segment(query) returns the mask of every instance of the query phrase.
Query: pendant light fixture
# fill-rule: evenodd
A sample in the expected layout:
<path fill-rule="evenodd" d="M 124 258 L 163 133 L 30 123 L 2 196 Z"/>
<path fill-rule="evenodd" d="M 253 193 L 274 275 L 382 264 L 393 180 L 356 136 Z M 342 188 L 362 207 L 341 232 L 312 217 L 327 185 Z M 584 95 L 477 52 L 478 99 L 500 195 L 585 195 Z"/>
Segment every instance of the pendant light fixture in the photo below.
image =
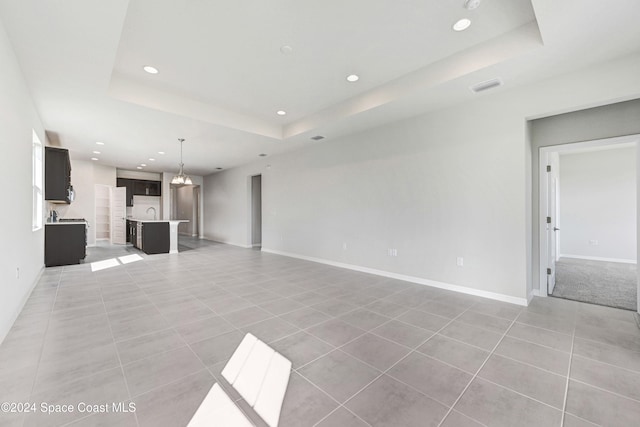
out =
<path fill-rule="evenodd" d="M 180 162 L 179 166 L 180 166 L 178 174 L 173 177 L 170 184 L 177 185 L 192 185 L 192 181 L 189 176 L 185 175 L 183 170 L 184 162 L 183 164 L 182 145 L 185 140 L 182 138 L 177 139 L 180 143 Z"/>

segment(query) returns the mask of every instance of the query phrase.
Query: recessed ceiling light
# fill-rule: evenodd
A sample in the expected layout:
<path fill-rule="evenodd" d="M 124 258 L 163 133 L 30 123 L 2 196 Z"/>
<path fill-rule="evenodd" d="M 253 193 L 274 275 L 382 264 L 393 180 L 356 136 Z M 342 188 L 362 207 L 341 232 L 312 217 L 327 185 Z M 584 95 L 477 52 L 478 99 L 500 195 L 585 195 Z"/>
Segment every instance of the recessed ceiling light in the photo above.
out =
<path fill-rule="evenodd" d="M 101 152 L 99 151 L 93 151 L 94 154 L 101 154 Z"/>
<path fill-rule="evenodd" d="M 268 155 L 264 153 L 262 153 L 258 155 L 261 157 L 264 157 Z"/>
<path fill-rule="evenodd" d="M 144 167 L 148 166 L 147 165 L 143 163 L 141 164 L 139 165 L 143 167 Z"/>
<path fill-rule="evenodd" d="M 466 18 L 465 18 L 458 20 L 452 27 L 454 31 L 463 31 L 467 29 L 471 24 L 470 20 Z"/>
<path fill-rule="evenodd" d="M 95 161 L 100 160 L 98 158 L 92 157 L 91 160 Z"/>
<path fill-rule="evenodd" d="M 287 114 L 286 111 L 282 110 L 278 110 L 276 114 L 282 116 L 283 116 Z"/>
<path fill-rule="evenodd" d="M 104 145 L 104 142 L 96 142 L 97 145 Z"/>
<path fill-rule="evenodd" d="M 285 55 L 289 55 L 293 53 L 293 49 L 291 46 L 287 45 L 283 45 L 280 49 L 281 53 Z"/>
<path fill-rule="evenodd" d="M 464 6 L 465 8 L 469 10 L 473 10 L 479 7 L 481 0 L 466 0 Z"/>
<path fill-rule="evenodd" d="M 137 169 L 142 169 L 142 167 L 141 166 L 137 166 Z"/>
<path fill-rule="evenodd" d="M 153 158 L 150 158 L 147 160 L 151 161 L 155 161 L 157 159 Z"/>
<path fill-rule="evenodd" d="M 148 65 L 143 67 L 144 71 L 145 71 L 150 74 L 158 74 L 158 69 L 152 66 L 148 66 Z"/>
<path fill-rule="evenodd" d="M 162 151 L 159 151 L 158 154 L 163 155 L 166 153 Z"/>
<path fill-rule="evenodd" d="M 354 74 L 352 74 L 346 77 L 346 78 L 348 82 L 355 82 L 359 80 L 359 76 Z"/>

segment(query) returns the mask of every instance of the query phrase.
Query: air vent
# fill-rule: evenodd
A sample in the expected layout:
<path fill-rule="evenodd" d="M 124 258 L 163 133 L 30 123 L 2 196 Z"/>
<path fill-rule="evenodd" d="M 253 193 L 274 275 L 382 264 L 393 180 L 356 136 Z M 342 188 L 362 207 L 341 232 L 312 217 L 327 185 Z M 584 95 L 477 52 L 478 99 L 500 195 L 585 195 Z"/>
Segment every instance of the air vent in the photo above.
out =
<path fill-rule="evenodd" d="M 309 139 L 316 141 L 318 141 L 324 139 L 325 137 L 321 135 L 317 135 L 312 137 Z"/>
<path fill-rule="evenodd" d="M 482 82 L 474 85 L 470 87 L 470 90 L 476 93 L 484 91 L 503 85 L 503 83 L 501 79 L 497 78 L 493 79 Z"/>

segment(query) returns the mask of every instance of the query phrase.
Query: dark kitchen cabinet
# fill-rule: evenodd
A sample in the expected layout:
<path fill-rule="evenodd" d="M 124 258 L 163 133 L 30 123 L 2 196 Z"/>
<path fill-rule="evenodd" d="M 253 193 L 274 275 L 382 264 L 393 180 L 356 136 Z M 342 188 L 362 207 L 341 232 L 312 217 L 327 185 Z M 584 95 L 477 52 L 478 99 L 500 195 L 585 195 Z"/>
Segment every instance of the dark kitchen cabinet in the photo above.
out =
<path fill-rule="evenodd" d="M 61 203 L 70 203 L 71 175 L 71 167 L 69 155 L 69 150 L 52 147 L 45 147 L 45 200 Z"/>
<path fill-rule="evenodd" d="M 138 222 L 137 221 L 133 221 L 127 220 L 128 225 L 128 229 L 130 238 L 130 242 L 134 245 L 133 246 L 139 249 L 137 239 L 138 230 L 137 229 Z"/>
<path fill-rule="evenodd" d="M 45 224 L 45 263 L 46 267 L 79 264 L 86 256 L 86 223 L 57 223 L 55 224 Z"/>
<path fill-rule="evenodd" d="M 134 184 L 134 180 L 127 179 L 123 178 L 117 178 L 117 187 L 126 187 L 126 205 L 127 207 L 131 207 L 133 206 Z"/>
<path fill-rule="evenodd" d="M 161 181 L 156 181 L 136 180 L 134 184 L 134 195 L 153 196 L 161 196 Z"/>
<path fill-rule="evenodd" d="M 170 235 L 169 222 L 143 222 L 141 231 L 142 233 L 142 247 L 140 249 L 147 254 L 152 254 L 169 253 L 170 247 Z"/>
<path fill-rule="evenodd" d="M 161 189 L 162 185 L 161 181 L 138 180 L 123 178 L 117 178 L 117 187 L 126 187 L 126 203 L 128 207 L 133 206 L 133 196 L 137 195 L 148 196 L 161 196 Z"/>

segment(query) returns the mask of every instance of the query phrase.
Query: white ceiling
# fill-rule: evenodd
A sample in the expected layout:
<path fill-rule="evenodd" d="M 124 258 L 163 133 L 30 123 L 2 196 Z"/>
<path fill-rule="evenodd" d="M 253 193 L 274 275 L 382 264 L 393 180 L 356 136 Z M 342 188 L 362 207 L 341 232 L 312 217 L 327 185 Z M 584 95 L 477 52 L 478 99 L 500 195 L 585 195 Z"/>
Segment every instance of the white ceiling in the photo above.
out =
<path fill-rule="evenodd" d="M 494 93 L 640 50 L 640 3 L 636 0 L 484 0 L 478 9 L 469 12 L 463 8 L 464 0 L 363 0 L 311 2 L 288 0 L 243 0 L 229 1 L 193 0 L 0 0 L 0 16 L 10 37 L 46 130 L 78 159 L 89 159 L 97 148 L 99 163 L 129 169 L 146 162 L 148 171 L 171 171 L 177 168 L 179 149 L 176 138 L 185 137 L 185 172 L 202 175 L 252 161 L 261 153 L 273 154 L 311 144 L 309 137 L 319 134 L 332 138 L 478 97 L 467 89 L 470 84 L 500 76 L 506 83 Z M 472 26 L 459 34 L 450 28 L 461 17 L 471 17 Z M 161 73 L 152 76 L 141 69 L 145 65 L 154 65 Z M 354 72 L 362 77 L 357 83 L 348 83 L 344 77 Z M 284 56 L 279 49 L 284 45 L 292 46 L 292 53 Z M 281 108 L 289 113 L 282 118 L 274 113 Z"/>

